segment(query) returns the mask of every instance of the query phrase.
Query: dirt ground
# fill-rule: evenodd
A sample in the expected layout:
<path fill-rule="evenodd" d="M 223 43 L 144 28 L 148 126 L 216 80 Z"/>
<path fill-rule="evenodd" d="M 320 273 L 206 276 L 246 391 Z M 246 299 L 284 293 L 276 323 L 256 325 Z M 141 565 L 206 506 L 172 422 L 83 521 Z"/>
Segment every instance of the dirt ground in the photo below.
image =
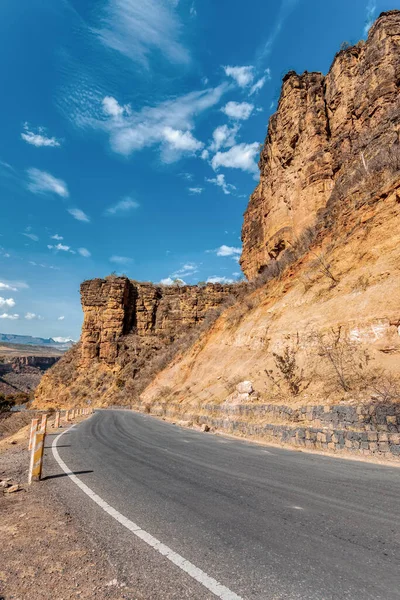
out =
<path fill-rule="evenodd" d="M 0 537 L 1 541 L 0 578 L 0 600 L 66 600 L 75 599 L 134 600 L 136 596 L 133 590 L 117 579 L 117 574 L 102 551 L 98 549 L 60 503 L 50 493 L 45 481 L 27 486 L 29 456 L 27 448 L 29 426 L 0 442 L 0 481 L 10 479 L 8 485 L 18 483 L 21 489 L 11 494 L 0 488 Z"/>

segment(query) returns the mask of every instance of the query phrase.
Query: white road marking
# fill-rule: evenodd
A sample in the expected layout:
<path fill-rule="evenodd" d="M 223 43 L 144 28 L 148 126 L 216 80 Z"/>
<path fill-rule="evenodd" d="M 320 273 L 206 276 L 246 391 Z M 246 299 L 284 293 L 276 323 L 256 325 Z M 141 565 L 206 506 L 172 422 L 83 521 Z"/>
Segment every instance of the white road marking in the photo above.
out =
<path fill-rule="evenodd" d="M 52 452 L 55 459 L 61 468 L 78 487 L 92 500 L 106 512 L 135 535 L 154 549 L 202 585 L 217 597 L 223 600 L 243 600 L 243 599 L 190 562 L 154 537 L 132 521 L 120 513 L 100 497 L 90 488 L 80 480 L 77 476 L 73 474 L 66 464 L 61 458 L 58 452 L 57 443 L 60 438 L 74 427 L 74 425 L 60 434 L 53 440 L 52 447 Z"/>
<path fill-rule="evenodd" d="M 302 507 L 298 506 L 291 506 L 292 509 L 299 510 L 304 510 Z"/>

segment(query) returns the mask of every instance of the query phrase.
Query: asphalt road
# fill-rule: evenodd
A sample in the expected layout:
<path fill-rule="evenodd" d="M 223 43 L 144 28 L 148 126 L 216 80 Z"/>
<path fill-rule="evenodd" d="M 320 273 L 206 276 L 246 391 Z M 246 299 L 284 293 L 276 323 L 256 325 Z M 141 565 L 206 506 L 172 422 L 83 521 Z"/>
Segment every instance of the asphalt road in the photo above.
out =
<path fill-rule="evenodd" d="M 229 591 L 219 597 L 265 600 L 400 600 L 400 468 L 334 458 L 258 445 L 178 427 L 150 417 L 126 411 L 101 411 L 63 435 L 57 441 L 59 457 L 94 494 L 145 532 L 144 539 L 149 533 Z M 174 564 L 97 504 L 64 473 L 47 442 L 45 475 L 53 490 L 79 519 L 95 544 L 103 549 L 123 580 L 134 586 L 135 595 L 122 597 L 152 599 L 216 599 L 215 593 Z"/>

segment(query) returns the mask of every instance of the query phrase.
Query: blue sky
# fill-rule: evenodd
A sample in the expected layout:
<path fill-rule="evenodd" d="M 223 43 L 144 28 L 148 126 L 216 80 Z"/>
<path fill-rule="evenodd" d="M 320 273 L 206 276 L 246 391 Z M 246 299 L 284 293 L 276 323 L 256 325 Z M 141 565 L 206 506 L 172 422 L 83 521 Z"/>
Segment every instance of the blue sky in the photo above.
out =
<path fill-rule="evenodd" d="M 276 108 L 282 77 L 289 70 L 327 71 L 342 41 L 354 43 L 365 36 L 369 23 L 382 11 L 394 8 L 393 0 L 250 0 L 70 0 L 4 0 L 0 7 L 0 58 L 3 88 L 0 98 L 0 188 L 2 211 L 0 230 L 0 332 L 78 338 L 82 319 L 78 286 L 83 279 L 105 276 L 114 271 L 138 280 L 168 283 L 177 277 L 187 282 L 236 280 L 240 275 L 238 264 L 242 216 L 256 182 L 259 145 L 264 142 L 269 118 Z"/>

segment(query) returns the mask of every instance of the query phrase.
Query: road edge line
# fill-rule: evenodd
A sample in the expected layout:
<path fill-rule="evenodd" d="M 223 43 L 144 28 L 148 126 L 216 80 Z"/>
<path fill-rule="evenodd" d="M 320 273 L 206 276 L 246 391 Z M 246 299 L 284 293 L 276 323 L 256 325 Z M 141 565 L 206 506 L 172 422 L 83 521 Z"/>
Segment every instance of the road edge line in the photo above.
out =
<path fill-rule="evenodd" d="M 52 442 L 52 449 L 53 457 L 64 472 L 86 495 L 108 514 L 139 538 L 195 580 L 221 600 L 243 600 L 242 598 L 223 585 L 180 555 L 129 519 L 116 510 L 79 479 L 68 467 L 64 461 L 60 457 L 57 447 L 58 440 L 66 433 L 75 427 L 75 424 L 59 434 Z"/>

